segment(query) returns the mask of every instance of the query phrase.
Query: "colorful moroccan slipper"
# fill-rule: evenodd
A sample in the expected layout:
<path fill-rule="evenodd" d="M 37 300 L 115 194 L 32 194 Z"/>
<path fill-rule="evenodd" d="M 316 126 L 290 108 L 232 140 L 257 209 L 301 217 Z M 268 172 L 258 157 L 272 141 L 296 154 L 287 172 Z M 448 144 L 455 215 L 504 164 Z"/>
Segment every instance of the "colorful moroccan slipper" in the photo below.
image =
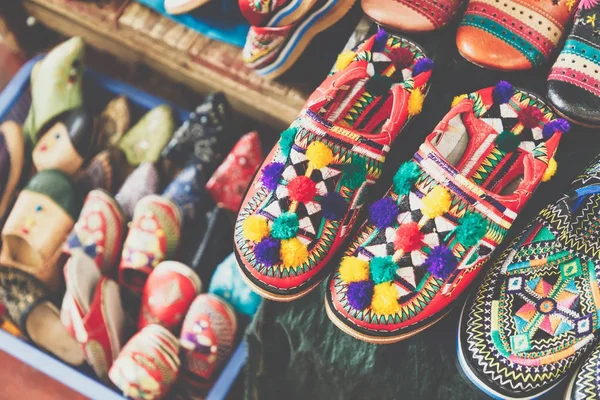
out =
<path fill-rule="evenodd" d="M 600 369 L 600 345 L 597 345 L 595 349 L 582 364 L 577 370 L 573 376 L 567 388 L 565 395 L 565 400 L 596 400 L 600 399 L 600 383 L 598 380 L 598 372 Z"/>
<path fill-rule="evenodd" d="M 458 355 L 460 364 L 467 377 L 483 391 L 494 397 L 521 399 L 540 398 L 572 373 L 576 365 L 585 359 L 594 346 L 599 327 L 598 312 L 600 293 L 597 276 L 600 248 L 598 241 L 600 192 L 600 156 L 573 182 L 568 193 L 541 211 L 533 221 L 498 258 L 487 272 L 481 285 L 464 307 L 459 323 Z M 589 365 L 580 372 L 587 376 Z M 582 398 L 593 398 L 590 393 Z"/>
<path fill-rule="evenodd" d="M 337 269 L 331 276 L 326 298 L 326 310 L 331 320 L 343 331 L 361 340 L 379 344 L 393 343 L 416 334 L 439 320 L 455 305 L 460 295 L 467 289 L 495 248 L 499 245 L 513 221 L 542 180 L 549 179 L 556 169 L 554 155 L 563 131 L 568 130 L 568 123 L 554 117 L 551 111 L 538 97 L 513 87 L 505 81 L 495 86 L 457 97 L 452 108 L 427 138 L 413 158 L 401 165 L 394 177 L 392 186 L 386 196 L 370 205 L 369 217 L 347 249 Z"/>
<path fill-rule="evenodd" d="M 259 74 L 272 79 L 278 77 L 290 68 L 304 51 L 313 38 L 318 34 L 338 22 L 351 8 L 356 0 L 307 0 L 303 1 L 292 1 L 286 6 L 273 13 L 272 17 L 261 26 L 251 26 L 246 41 L 243 51 L 243 59 L 247 66 L 253 69 Z"/>
<path fill-rule="evenodd" d="M 470 0 L 457 33 L 456 41 L 459 52 L 467 60 L 482 67 L 507 71 L 524 70 L 543 65 L 551 58 L 574 14 L 580 0 Z"/>
<path fill-rule="evenodd" d="M 548 99 L 557 112 L 569 120 L 582 125 L 593 127 L 600 127 L 600 22 L 596 23 L 596 18 L 600 18 L 600 3 L 596 0 L 585 0 L 580 3 L 573 28 L 567 39 L 563 48 L 551 70 L 548 79 Z"/>
<path fill-rule="evenodd" d="M 362 0 L 361 5 L 366 15 L 384 27 L 405 32 L 427 32 L 441 29 L 454 19 L 464 2 L 459 0 Z"/>
<path fill-rule="evenodd" d="M 315 287 L 329 271 L 326 266 L 354 225 L 364 200 L 365 190 L 378 179 L 389 148 L 410 118 L 421 111 L 424 96 L 427 92 L 432 63 L 418 46 L 404 39 L 381 32 L 370 38 L 355 52 L 343 53 L 336 64 L 337 72 L 328 77 L 312 95 L 300 115 L 282 135 L 277 146 L 271 151 L 249 189 L 239 213 L 234 232 L 235 252 L 239 265 L 251 288 L 266 298 L 281 301 L 291 301 L 302 296 Z"/>
<path fill-rule="evenodd" d="M 20 126 L 12 121 L 6 121 L 0 125 L 0 221 L 3 221 L 9 207 L 14 199 L 15 191 L 22 174 L 24 159 L 24 142 Z"/>

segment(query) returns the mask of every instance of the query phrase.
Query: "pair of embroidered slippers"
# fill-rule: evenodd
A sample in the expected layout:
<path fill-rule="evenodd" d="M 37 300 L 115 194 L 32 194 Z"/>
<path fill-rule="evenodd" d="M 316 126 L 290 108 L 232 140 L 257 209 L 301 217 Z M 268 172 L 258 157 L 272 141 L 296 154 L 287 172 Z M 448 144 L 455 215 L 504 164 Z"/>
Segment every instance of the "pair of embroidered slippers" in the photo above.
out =
<path fill-rule="evenodd" d="M 522 399 L 540 398 L 575 372 L 567 388 L 566 399 L 590 399 L 599 397 L 598 371 L 600 350 L 597 339 L 599 323 L 600 288 L 598 284 L 598 271 L 600 248 L 598 244 L 600 191 L 600 158 L 596 158 L 573 182 L 568 191 L 559 200 L 543 209 L 491 266 L 479 287 L 465 305 L 460 320 L 458 334 L 458 358 L 465 375 L 487 394 L 495 398 Z"/>
<path fill-rule="evenodd" d="M 376 343 L 391 343 L 415 334 L 443 316 L 468 287 L 540 182 L 551 177 L 556 169 L 554 157 L 562 133 L 568 129 L 568 122 L 555 118 L 550 109 L 536 96 L 501 82 L 495 87 L 458 97 L 449 111 L 411 160 L 401 166 L 387 195 L 369 207 L 369 219 L 347 246 L 340 264 L 331 275 L 326 302 L 327 313 L 337 326 L 357 338 Z M 423 99 L 431 71 L 422 67 L 432 65 L 417 46 L 403 39 L 378 33 L 359 48 L 351 62 L 328 78 L 309 100 L 302 114 L 282 136 L 249 190 L 237 220 L 235 234 L 235 251 L 238 263 L 251 288 L 266 298 L 279 301 L 291 301 L 308 293 L 332 271 L 327 267 L 357 222 L 367 187 L 378 179 L 388 149 L 411 115 L 415 114 L 415 98 Z M 379 89 L 380 76 L 398 79 L 399 83 Z M 409 63 L 403 63 L 400 74 L 394 75 L 401 53 Z"/>

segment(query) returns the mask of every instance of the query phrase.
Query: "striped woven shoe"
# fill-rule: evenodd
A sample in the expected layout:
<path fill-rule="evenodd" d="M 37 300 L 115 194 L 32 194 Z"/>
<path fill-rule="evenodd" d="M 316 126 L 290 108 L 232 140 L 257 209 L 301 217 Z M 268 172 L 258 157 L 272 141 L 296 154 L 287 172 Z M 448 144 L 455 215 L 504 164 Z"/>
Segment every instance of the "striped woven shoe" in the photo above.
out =
<path fill-rule="evenodd" d="M 537 96 L 514 88 L 505 81 L 497 85 L 457 98 L 452 108 L 427 138 L 413 158 L 398 169 L 388 194 L 370 206 L 369 217 L 347 249 L 337 269 L 331 276 L 325 302 L 328 316 L 343 331 L 359 339 L 378 344 L 392 343 L 414 335 L 438 321 L 457 303 L 461 294 L 467 290 L 492 252 L 502 241 L 511 224 L 542 180 L 550 178 L 556 167 L 553 158 L 564 128 Z"/>
<path fill-rule="evenodd" d="M 598 283 L 598 266 L 600 262 L 600 248 L 598 238 L 600 231 L 600 157 L 597 157 L 571 185 L 570 190 L 556 202 L 546 207 L 497 260 L 488 271 L 480 287 L 463 309 L 459 327 L 458 355 L 463 371 L 481 389 L 491 396 L 512 399 L 542 398 L 545 393 L 550 399 L 550 391 L 573 372 L 574 368 L 593 348 L 599 328 L 600 290 Z M 575 379 L 574 398 L 595 398 L 588 395 L 589 384 L 597 385 L 597 368 L 593 367 L 593 378 L 589 380 L 590 366 L 584 366 Z"/>
<path fill-rule="evenodd" d="M 338 60 L 335 73 L 328 77 L 309 99 L 304 109 L 288 130 L 284 131 L 279 142 L 270 153 L 250 187 L 242 204 L 235 227 L 234 239 L 237 261 L 251 288 L 264 297 L 280 301 L 290 301 L 302 296 L 315 287 L 330 271 L 326 266 L 354 225 L 364 201 L 365 190 L 378 179 L 390 146 L 410 118 L 420 112 L 431 72 L 432 62 L 424 56 L 423 50 L 413 43 L 381 32 L 369 39 L 355 52 L 343 53 Z"/>
<path fill-rule="evenodd" d="M 469 61 L 482 67 L 501 70 L 524 70 L 539 66 L 547 62 L 561 40 L 566 26 L 570 23 L 579 0 L 470 0 L 457 33 L 456 42 L 460 54 Z"/>
<path fill-rule="evenodd" d="M 599 0 L 585 0 L 580 3 L 573 28 L 567 39 L 563 48 L 551 70 L 548 79 L 548 98 L 555 110 L 566 118 L 576 123 L 587 126 L 596 127 L 600 126 L 600 6 Z"/>
<path fill-rule="evenodd" d="M 600 399 L 600 382 L 598 379 L 598 371 L 600 371 L 600 346 L 599 344 L 578 369 L 572 378 L 567 388 L 565 395 L 565 400 L 596 400 Z"/>

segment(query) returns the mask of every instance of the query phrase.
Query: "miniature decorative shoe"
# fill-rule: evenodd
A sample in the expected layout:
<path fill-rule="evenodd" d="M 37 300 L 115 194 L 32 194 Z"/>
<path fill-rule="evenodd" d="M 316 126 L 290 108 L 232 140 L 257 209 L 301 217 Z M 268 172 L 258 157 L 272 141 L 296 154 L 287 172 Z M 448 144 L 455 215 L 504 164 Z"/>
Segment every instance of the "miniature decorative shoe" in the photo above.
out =
<path fill-rule="evenodd" d="M 252 317 L 256 312 L 261 302 L 261 297 L 252 291 L 245 282 L 238 268 L 234 253 L 221 262 L 215 271 L 211 280 L 208 292 L 216 295 L 227 301 L 232 307 L 238 313 Z"/>
<path fill-rule="evenodd" d="M 159 175 L 154 164 L 148 162 L 140 164 L 125 181 L 115 198 L 121 206 L 128 220 L 132 220 L 136 204 L 143 198 L 152 194 L 156 194 L 159 186 Z"/>
<path fill-rule="evenodd" d="M 79 213 L 80 205 L 69 178 L 62 172 L 57 170 L 46 170 L 37 173 L 20 193 L 8 218 L 2 230 L 2 249 L 0 253 L 0 263 L 4 265 L 13 266 L 24 270 L 42 281 L 53 291 L 59 288 L 61 271 L 58 261 L 65 240 L 73 228 L 75 220 Z"/>
<path fill-rule="evenodd" d="M 141 294 L 149 274 L 164 260 L 173 259 L 179 245 L 182 219 L 179 209 L 174 203 L 160 196 L 150 195 L 142 199 L 137 203 L 131 224 L 123 246 L 123 250 L 119 268 L 119 283 L 134 292 Z"/>
<path fill-rule="evenodd" d="M 573 18 L 579 0 L 497 0 L 470 0 L 457 33 L 456 41 L 459 52 L 467 60 L 482 67 L 507 71 L 524 70 L 543 65 L 551 58 L 563 36 L 565 28 Z"/>
<path fill-rule="evenodd" d="M 28 116 L 23 126 L 23 133 L 27 147 L 30 151 L 37 142 L 41 129 L 55 117 L 69 110 L 81 107 L 83 100 L 82 82 L 83 78 L 85 46 L 81 37 L 74 37 L 56 46 L 40 61 L 34 67 L 31 74 L 31 95 L 32 101 Z"/>
<path fill-rule="evenodd" d="M 60 170 L 69 175 L 74 175 L 89 158 L 91 154 L 94 142 L 93 133 L 93 120 L 83 109 L 79 108 L 61 114 L 51 126 L 40 137 L 33 151 L 32 158 L 35 168 L 39 171 L 50 169 L 55 169 Z"/>
<path fill-rule="evenodd" d="M 131 113 L 129 103 L 125 96 L 118 96 L 110 101 L 100 116 L 96 128 L 97 150 L 101 150 L 109 146 L 116 146 L 121 139 L 129 129 L 131 122 Z"/>
<path fill-rule="evenodd" d="M 33 276 L 19 269 L 0 265 L 0 302 L 5 306 L 12 321 L 16 323 L 19 329 L 34 343 L 41 348 L 51 353 L 68 364 L 78 366 L 83 364 L 85 360 L 83 352 L 80 346 L 70 335 L 62 325 L 58 308 L 54 305 L 52 296 L 46 286 Z"/>
<path fill-rule="evenodd" d="M 237 332 L 237 322 L 235 314 L 229 305 L 219 297 L 212 294 L 201 294 L 193 302 L 184 321 L 181 333 L 180 342 L 182 349 L 182 367 L 181 376 L 184 382 L 191 384 L 199 390 L 210 388 L 216 374 L 224 365 L 229 358 L 233 349 Z"/>
<path fill-rule="evenodd" d="M 125 154 L 128 162 L 130 166 L 137 166 L 144 162 L 149 162 L 153 163 L 158 160 L 162 150 L 171 138 L 175 130 L 175 125 L 171 109 L 165 105 L 161 105 L 147 112 L 119 141 L 118 146 Z"/>
<path fill-rule="evenodd" d="M 600 158 L 596 158 L 572 184 L 569 192 L 540 212 L 534 220 L 490 266 L 479 288 L 466 303 L 460 319 L 458 342 L 458 355 L 460 364 L 467 377 L 486 393 L 497 398 L 530 399 L 545 394 L 571 374 L 576 365 L 585 358 L 596 341 L 599 324 L 597 317 L 600 293 L 596 272 L 600 257 L 600 247 L 597 240 L 600 196 Z"/>
<path fill-rule="evenodd" d="M 167 187 L 163 193 L 162 196 L 171 201 L 178 206 L 182 214 L 183 220 L 189 223 L 196 221 L 197 215 L 202 208 L 203 198 L 205 201 L 205 193 L 204 184 L 205 180 L 202 166 L 197 164 L 191 164 L 179 173 L 176 177 Z"/>
<path fill-rule="evenodd" d="M 104 381 L 108 381 L 108 370 L 118 355 L 125 340 L 125 312 L 122 307 L 122 302 L 117 282 L 102 276 L 93 259 L 81 252 L 75 252 L 67 262 L 64 271 L 66 286 L 66 291 L 61 310 L 61 320 L 69 332 L 82 347 L 86 360 L 92 367 L 97 376 Z"/>
<path fill-rule="evenodd" d="M 550 109 L 535 95 L 516 89 L 506 82 L 501 82 L 496 86 L 458 97 L 455 104 L 424 142 L 412 160 L 401 165 L 386 196 L 370 205 L 368 221 L 362 226 L 344 254 L 340 264 L 330 279 L 326 302 L 327 315 L 343 331 L 359 339 L 378 344 L 393 343 L 414 335 L 438 321 L 455 305 L 458 298 L 469 286 L 493 251 L 502 241 L 511 224 L 542 180 L 549 179 L 556 169 L 554 155 L 563 132 L 569 128 L 566 121 L 554 118 Z"/>
<path fill-rule="evenodd" d="M 177 333 L 190 306 L 202 289 L 202 284 L 197 274 L 190 268 L 184 264 L 174 261 L 162 261 L 149 275 L 143 290 L 141 309 L 138 322 L 138 331 L 146 326 L 155 323 L 163 326 L 172 332 Z"/>
<path fill-rule="evenodd" d="M 206 188 L 214 200 L 219 206 L 230 210 L 237 213 L 238 212 L 247 188 L 264 158 L 262 147 L 259 136 L 255 131 L 242 136 L 236 144 L 225 160 L 218 168 L 207 183 Z"/>
<path fill-rule="evenodd" d="M 282 135 L 277 146 L 271 151 L 249 189 L 237 219 L 234 236 L 235 252 L 239 265 L 251 288 L 264 297 L 280 301 L 289 301 L 299 298 L 314 288 L 331 270 L 325 267 L 352 230 L 364 201 L 365 190 L 379 178 L 384 161 L 391 144 L 410 118 L 420 112 L 431 72 L 432 63 L 417 45 L 403 38 L 388 35 L 381 30 L 354 53 L 343 53 L 336 64 L 337 72 L 329 76 L 310 98 L 300 115 Z"/>
<path fill-rule="evenodd" d="M 175 15 L 187 13 L 208 3 L 213 0 L 165 0 L 164 5 L 166 12 L 169 14 Z"/>
<path fill-rule="evenodd" d="M 596 400 L 600 398 L 600 387 L 597 376 L 600 365 L 600 346 L 597 346 L 577 370 L 571 380 L 566 391 L 564 399 L 567 400 Z"/>
<path fill-rule="evenodd" d="M 302 0 L 281 0 L 265 1 L 243 0 L 239 0 L 238 3 L 241 13 L 248 21 L 251 25 L 258 26 L 264 25 L 272 17 L 274 12 L 284 7 L 296 9 L 302 8 Z"/>
<path fill-rule="evenodd" d="M 419 1 L 411 0 L 362 0 L 361 5 L 366 15 L 384 27 L 405 32 L 427 32 L 441 29 L 454 19 L 460 8 L 464 4 L 462 0 L 423 0 Z"/>
<path fill-rule="evenodd" d="M 235 137 L 232 133 L 231 122 L 233 118 L 231 108 L 223 93 L 218 92 L 208 95 L 203 103 L 196 108 L 174 134 L 172 138 L 160 154 L 178 166 L 183 167 L 189 164 L 201 164 L 206 174 L 210 176 L 234 143 Z"/>
<path fill-rule="evenodd" d="M 243 59 L 248 67 L 255 70 L 258 74 L 272 79 L 281 75 L 292 66 L 315 36 L 336 23 L 350 10 L 356 0 L 330 0 L 326 1 L 308 0 L 306 1 L 292 1 L 290 5 L 277 12 L 262 26 L 251 26 L 246 41 L 243 51 Z"/>
<path fill-rule="evenodd" d="M 122 350 L 109 371 L 109 378 L 123 393 L 126 397 L 136 400 L 151 400 L 163 398 L 176 380 L 178 375 L 180 366 L 179 351 L 179 344 L 177 338 L 165 328 L 159 325 L 149 325 L 132 337 Z"/>
<path fill-rule="evenodd" d="M 569 120 L 582 125 L 593 127 L 600 126 L 600 72 L 600 36 L 600 23 L 596 25 L 596 17 L 600 17 L 600 5 L 593 1 L 581 1 L 573 28 L 567 39 L 563 48 L 551 70 L 548 79 L 548 99 L 557 112 Z"/>
<path fill-rule="evenodd" d="M 14 198 L 15 190 L 22 174 L 24 158 L 24 145 L 23 138 L 20 126 L 10 120 L 0 125 L 0 220 L 3 220 L 9 206 L 12 202 Z"/>
<path fill-rule="evenodd" d="M 93 260 L 101 273 L 108 276 L 114 276 L 121 251 L 126 229 L 126 222 L 124 214 L 119 205 L 111 195 L 101 190 L 94 190 L 87 195 L 78 220 L 73 230 L 69 235 L 65 244 L 64 253 L 73 254 L 78 251 L 85 253 Z"/>
<path fill-rule="evenodd" d="M 74 178 L 74 183 L 78 193 L 88 193 L 95 189 L 102 189 L 112 194 L 121 185 L 127 172 L 127 168 L 123 168 L 126 164 L 125 155 L 119 150 L 112 147 L 97 154 L 88 164 L 85 168 L 77 173 Z"/>

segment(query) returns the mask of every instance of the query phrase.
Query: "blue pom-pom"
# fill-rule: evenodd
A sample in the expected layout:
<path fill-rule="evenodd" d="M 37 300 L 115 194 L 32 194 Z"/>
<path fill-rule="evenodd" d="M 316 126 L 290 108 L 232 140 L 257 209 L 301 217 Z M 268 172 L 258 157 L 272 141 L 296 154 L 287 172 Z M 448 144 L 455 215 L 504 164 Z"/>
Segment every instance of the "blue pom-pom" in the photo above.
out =
<path fill-rule="evenodd" d="M 338 220 L 342 218 L 345 214 L 348 208 L 348 204 L 344 198 L 340 194 L 336 192 L 331 192 L 322 198 L 321 203 L 322 212 L 324 217 L 328 219 L 334 220 Z"/>
<path fill-rule="evenodd" d="M 569 122 L 561 118 L 553 120 L 544 125 L 542 132 L 544 139 L 549 139 L 555 132 L 559 131 L 565 133 L 570 130 L 570 126 Z"/>
<path fill-rule="evenodd" d="M 372 281 L 365 281 L 353 282 L 348 285 L 347 293 L 348 304 L 349 302 L 350 306 L 357 310 L 361 310 L 367 308 L 371 303 L 373 295 L 374 289 L 374 285 Z"/>
<path fill-rule="evenodd" d="M 276 162 L 272 162 L 263 168 L 262 172 L 261 181 L 264 186 L 269 190 L 275 190 L 278 186 L 281 175 L 285 167 L 283 163 Z"/>
<path fill-rule="evenodd" d="M 375 36 L 374 43 L 372 49 L 373 52 L 383 52 L 383 51 L 386 47 L 387 42 L 388 38 L 388 34 L 384 29 L 380 27 L 376 35 Z"/>
<path fill-rule="evenodd" d="M 456 268 L 458 264 L 458 260 L 457 259 L 449 248 L 443 245 L 440 245 L 433 248 L 423 264 L 431 274 L 440 279 L 446 279 Z"/>
<path fill-rule="evenodd" d="M 260 242 L 254 247 L 254 251 L 257 261 L 267 266 L 271 266 L 277 264 L 280 260 L 280 241 L 271 237 L 267 237 Z"/>
<path fill-rule="evenodd" d="M 412 75 L 413 77 L 418 75 L 424 72 L 430 71 L 433 67 L 434 64 L 432 60 L 426 57 L 424 57 L 417 60 L 414 67 L 413 66 Z"/>
<path fill-rule="evenodd" d="M 369 209 L 369 221 L 381 230 L 393 225 L 399 213 L 399 209 L 395 201 L 390 197 L 384 197 L 371 205 Z"/>
<path fill-rule="evenodd" d="M 515 92 L 513 86 L 509 82 L 503 81 L 499 81 L 494 88 L 492 94 L 493 99 L 495 104 L 504 104 L 510 101 Z"/>

